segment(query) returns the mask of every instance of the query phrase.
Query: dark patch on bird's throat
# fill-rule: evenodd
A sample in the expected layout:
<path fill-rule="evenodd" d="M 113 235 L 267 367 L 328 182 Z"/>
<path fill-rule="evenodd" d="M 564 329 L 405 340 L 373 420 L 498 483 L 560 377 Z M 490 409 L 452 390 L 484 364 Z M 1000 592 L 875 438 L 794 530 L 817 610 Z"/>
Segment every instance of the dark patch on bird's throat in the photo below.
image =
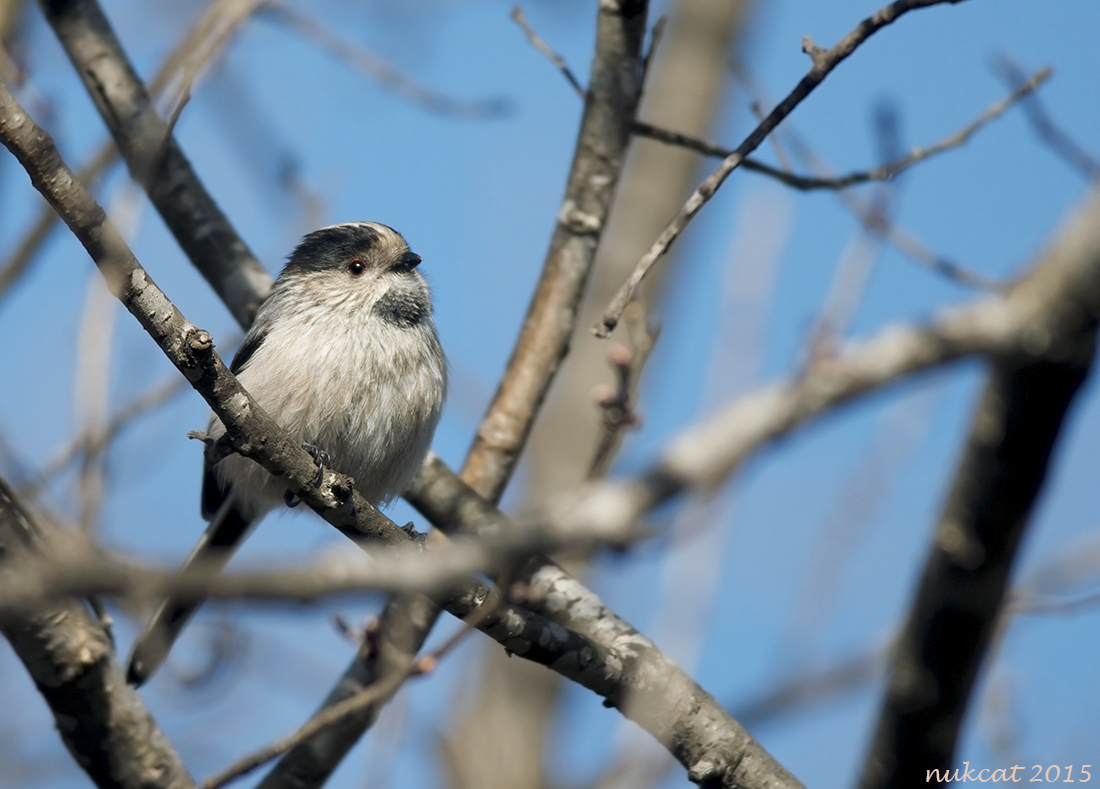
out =
<path fill-rule="evenodd" d="M 384 321 L 400 328 L 411 328 L 417 326 L 428 316 L 429 308 L 426 297 L 422 294 L 402 290 L 398 288 L 392 288 L 376 302 L 373 308 L 373 313 Z"/>

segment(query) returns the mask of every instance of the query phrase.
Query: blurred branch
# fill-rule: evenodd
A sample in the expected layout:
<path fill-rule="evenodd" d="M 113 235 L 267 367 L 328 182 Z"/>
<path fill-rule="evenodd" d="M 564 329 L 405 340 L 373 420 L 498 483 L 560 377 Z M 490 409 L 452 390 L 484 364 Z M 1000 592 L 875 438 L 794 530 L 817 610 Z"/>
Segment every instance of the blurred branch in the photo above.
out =
<path fill-rule="evenodd" d="M 898 645 L 887 692 L 860 782 L 863 788 L 896 786 L 931 768 L 947 769 L 953 764 L 959 730 L 979 668 L 995 628 L 1015 554 L 1045 479 L 1049 461 L 1070 405 L 1089 372 L 1096 347 L 1096 329 L 1100 313 L 1094 300 L 1089 310 L 1083 310 L 1036 356 L 1022 355 L 997 360 L 974 415 L 967 446 L 959 466 Z M 1094 238 L 1090 254 L 1092 267 L 1100 269 L 1100 238 Z"/>
<path fill-rule="evenodd" d="M 1049 598 L 1036 595 L 1014 594 L 1010 595 L 1004 611 L 1006 616 L 1052 614 L 1073 614 L 1094 609 L 1100 606 L 1100 591 L 1095 591 L 1071 598 Z"/>
<path fill-rule="evenodd" d="M 956 3 L 966 0 L 897 0 L 865 19 L 841 41 L 829 50 L 818 48 L 808 36 L 803 39 L 803 49 L 811 58 L 813 65 L 799 83 L 722 163 L 714 172 L 703 181 L 638 263 L 634 271 L 607 307 L 603 317 L 593 330 L 597 337 L 607 337 L 617 325 L 626 306 L 649 270 L 671 245 L 727 178 L 810 93 L 823 82 L 830 72 L 872 35 L 910 11 L 947 2 Z"/>
<path fill-rule="evenodd" d="M 135 420 L 170 400 L 186 389 L 187 381 L 180 376 L 173 376 L 119 407 L 101 431 L 84 430 L 44 465 L 34 477 L 21 486 L 20 493 L 29 498 L 35 497 L 43 487 L 70 465 L 75 459 L 83 455 L 93 456 L 103 452 L 116 437 Z"/>
<path fill-rule="evenodd" d="M 158 97 L 181 71 L 197 72 L 203 64 L 213 59 L 228 39 L 228 35 L 216 36 L 211 34 L 225 26 L 229 13 L 241 0 L 212 0 L 195 26 L 160 66 L 149 86 L 149 92 L 152 97 Z M 45 204 L 41 212 L 5 263 L 0 268 L 0 298 L 26 269 L 58 220 L 58 214 Z M 118 150 L 112 141 L 100 147 L 77 175 L 82 184 L 90 188 L 116 159 Z"/>
<path fill-rule="evenodd" d="M 581 99 L 585 98 L 586 91 L 563 58 L 554 51 L 536 32 L 529 24 L 519 5 L 515 5 L 510 16 L 523 30 L 530 44 L 548 59 L 563 75 Z"/>
<path fill-rule="evenodd" d="M 646 310 L 639 302 L 633 302 L 627 309 L 624 316 L 629 328 L 630 348 L 614 344 L 608 354 L 608 361 L 615 373 L 616 385 L 601 385 L 597 390 L 597 404 L 602 412 L 601 427 L 596 450 L 587 474 L 587 479 L 598 479 L 605 476 L 620 447 L 626 431 L 639 425 L 640 419 L 633 405 L 641 375 L 658 338 L 660 329 L 648 326 Z"/>
<path fill-rule="evenodd" d="M 1066 340 L 1084 323 L 1100 316 L 1100 191 L 1092 196 L 1021 281 L 1004 297 L 987 298 L 951 312 L 922 329 L 896 326 L 813 366 L 795 380 L 770 385 L 733 402 L 711 418 L 696 424 L 670 443 L 658 461 L 641 476 L 623 481 L 589 486 L 555 509 L 553 518 L 584 520 L 594 532 L 609 528 L 613 522 L 629 523 L 686 489 L 709 490 L 726 478 L 753 452 L 773 440 L 859 396 L 900 381 L 911 375 L 970 355 L 983 354 L 1002 359 L 1031 358 L 1075 354 L 1081 349 Z"/>
<path fill-rule="evenodd" d="M 413 537 L 386 519 L 357 494 L 344 476 L 325 469 L 321 485 L 315 485 L 317 469 L 308 453 L 292 441 L 258 406 L 218 359 L 208 334 L 192 326 L 153 284 L 95 201 L 73 178 L 50 140 L 0 83 L 0 138 L 31 175 L 32 182 L 58 211 L 104 273 L 110 287 L 207 402 L 226 428 L 229 442 L 272 474 L 282 475 L 289 489 L 345 534 L 367 548 L 364 538 L 394 546 L 409 545 Z M 656 650 L 640 659 L 634 639 L 611 641 L 617 653 L 603 643 L 511 604 L 498 604 L 488 586 L 471 578 L 449 588 L 439 601 L 446 610 L 463 620 L 490 605 L 492 610 L 477 627 L 515 654 L 547 666 L 605 698 L 650 731 L 686 765 L 693 780 L 706 780 L 731 770 L 745 786 L 797 786 L 797 782 L 716 705 L 712 699 Z M 586 616 L 577 623 L 605 630 L 606 618 L 595 622 Z M 543 604 L 552 603 L 555 594 L 548 594 Z"/>
<path fill-rule="evenodd" d="M 60 736 L 79 765 L 96 785 L 105 789 L 193 789 L 194 782 L 133 688 L 127 685 L 108 638 L 79 601 L 70 598 L 41 606 L 32 613 L 0 617 L 0 628 L 29 673 L 54 716 Z M 6 579 L 12 568 L 33 559 L 44 536 L 43 529 L 4 479 L 0 479 L 0 578 Z"/>
<path fill-rule="evenodd" d="M 598 11 L 591 81 L 563 203 L 541 276 L 509 363 L 460 472 L 463 479 L 493 504 L 498 502 L 515 468 L 535 418 L 567 349 L 582 294 L 598 248 L 629 140 L 627 126 L 634 115 L 639 90 L 639 58 L 645 30 L 647 3 L 636 0 L 602 3 Z M 377 708 L 294 750 L 263 780 L 262 789 L 318 787 L 377 716 Z M 387 641 L 388 627 L 396 628 L 395 641 L 389 653 L 396 660 L 410 660 L 434 625 L 439 610 L 427 601 L 414 595 L 390 599 L 381 618 L 381 642 Z M 358 655 L 325 702 L 333 704 L 380 673 L 373 655 Z"/>
<path fill-rule="evenodd" d="M 357 652 L 356 656 L 306 725 L 331 714 L 338 715 L 336 720 L 292 744 L 280 760 L 258 785 L 263 789 L 282 787 L 301 789 L 322 786 L 345 756 L 377 719 L 382 709 L 400 686 L 389 681 L 392 677 L 405 676 L 441 612 L 437 604 L 422 594 L 396 596 L 388 602 L 378 620 L 377 630 Z M 355 710 L 342 715 L 329 712 L 346 703 Z M 371 690 L 380 686 L 385 689 L 381 692 Z M 360 703 L 350 702 L 358 695 Z"/>
<path fill-rule="evenodd" d="M 183 250 L 226 303 L 241 326 L 247 328 L 272 279 L 240 239 L 201 182 L 150 101 L 148 93 L 130 63 L 96 0 L 39 1 L 43 11 L 69 56 L 128 165 L 132 178 L 143 186 Z M 237 22 L 243 22 L 252 7 L 252 0 L 222 0 L 227 13 L 235 8 L 241 12 Z"/>
<path fill-rule="evenodd" d="M 503 97 L 480 100 L 460 100 L 445 95 L 428 88 L 405 75 L 362 47 L 344 40 L 305 15 L 293 10 L 284 2 L 261 2 L 258 7 L 265 17 L 299 34 L 304 38 L 361 73 L 385 89 L 429 111 L 466 119 L 498 118 L 511 112 L 511 102 Z"/>
<path fill-rule="evenodd" d="M 830 701 L 860 688 L 869 686 L 877 678 L 881 676 L 888 664 L 889 656 L 892 651 L 892 643 L 870 649 L 822 668 L 803 672 L 785 681 L 777 683 L 754 698 L 732 705 L 733 713 L 747 726 L 755 727 L 773 722 L 775 718 L 808 708 L 812 705 Z"/>
<path fill-rule="evenodd" d="M 1031 96 L 1022 106 L 1034 130 L 1044 142 L 1070 165 L 1090 181 L 1100 180 L 1100 161 L 1074 140 L 1052 119 L 1037 96 Z M 994 68 L 1011 87 L 1021 85 L 1025 78 L 1023 70 L 1007 56 L 1002 55 L 994 58 Z"/>
<path fill-rule="evenodd" d="M 464 523 L 464 529 L 478 536 L 460 535 L 431 551 L 408 550 L 385 555 L 385 562 L 365 561 L 359 556 L 344 557 L 332 556 L 303 567 L 224 573 L 200 566 L 186 574 L 155 568 L 114 556 L 74 533 L 71 538 L 56 537 L 39 561 L 29 561 L 10 571 L 0 587 L 0 614 L 23 612 L 60 597 L 99 595 L 127 598 L 140 605 L 171 596 L 185 603 L 208 597 L 214 599 L 247 599 L 306 603 L 334 595 L 368 591 L 427 594 L 437 598 L 445 596 L 449 588 L 478 573 L 500 578 L 509 569 L 539 553 L 589 551 L 605 544 L 620 549 L 642 536 L 632 523 L 602 535 L 577 529 L 571 523 L 549 520 L 531 520 L 515 523 L 486 503 L 486 509 L 475 525 Z"/>
<path fill-rule="evenodd" d="M 1037 71 L 1029 78 L 1019 80 L 1012 93 L 989 107 L 970 123 L 948 136 L 927 146 L 914 148 L 905 155 L 869 170 L 852 172 L 841 176 L 825 177 L 797 175 L 751 158 L 745 158 L 741 165 L 744 169 L 768 176 L 795 189 L 806 191 L 826 189 L 837 190 L 868 182 L 888 181 L 918 163 L 965 144 L 979 130 L 1002 115 L 1012 106 L 1031 94 L 1051 76 L 1052 70 L 1048 67 Z M 658 141 L 687 148 L 706 156 L 726 158 L 733 155 L 734 151 L 716 144 L 638 121 L 632 126 L 632 132 Z"/>
<path fill-rule="evenodd" d="M 202 789 L 217 789 L 302 744 L 340 723 L 360 717 L 367 711 L 385 703 L 405 681 L 413 677 L 428 674 L 435 670 L 440 660 L 448 654 L 483 620 L 494 612 L 501 599 L 498 593 L 495 604 L 485 606 L 472 614 L 460 629 L 439 648 L 402 668 L 381 676 L 369 686 L 350 696 L 321 710 L 294 733 L 239 760 L 228 768 L 203 782 Z M 373 635 L 368 633 L 363 648 L 371 651 Z"/>
<path fill-rule="evenodd" d="M 623 0 L 599 4 L 597 42 L 581 126 L 564 196 L 542 272 L 518 338 L 499 387 L 480 426 L 463 468 L 463 478 L 476 490 L 492 502 L 498 499 L 514 468 L 555 373 L 566 354 L 582 296 L 607 220 L 614 192 L 622 170 L 640 90 L 640 59 L 646 24 L 647 3 L 643 0 Z"/>
<path fill-rule="evenodd" d="M 524 598 L 528 608 L 608 649 L 611 662 L 603 664 L 603 671 L 613 671 L 622 682 L 609 694 L 603 694 L 609 704 L 647 731 L 687 768 L 690 780 L 701 783 L 712 780 L 745 787 L 801 785 L 777 762 L 704 690 L 650 641 L 607 607 L 600 598 L 557 565 L 543 557 L 534 557 L 515 572 L 516 585 L 527 589 Z M 491 534 L 497 529 L 511 529 L 503 515 L 455 475 L 431 452 L 406 498 L 438 528 L 448 533 Z M 550 515 L 551 520 L 570 523 L 571 519 L 559 511 Z M 590 527 L 590 519 L 577 520 L 580 534 Z M 619 521 L 632 527 L 634 521 Z"/>

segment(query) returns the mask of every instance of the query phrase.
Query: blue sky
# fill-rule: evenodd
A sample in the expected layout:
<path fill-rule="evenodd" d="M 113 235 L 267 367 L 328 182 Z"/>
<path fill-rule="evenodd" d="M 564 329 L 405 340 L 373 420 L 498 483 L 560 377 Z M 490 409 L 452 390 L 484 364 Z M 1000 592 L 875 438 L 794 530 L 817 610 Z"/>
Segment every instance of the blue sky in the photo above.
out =
<path fill-rule="evenodd" d="M 176 130 L 183 147 L 232 221 L 272 273 L 312 220 L 278 178 L 288 165 L 318 201 L 320 223 L 374 218 L 400 229 L 424 261 L 455 383 L 434 447 L 452 465 L 459 464 L 511 348 L 553 227 L 582 107 L 570 87 L 513 25 L 506 2 L 377 0 L 297 6 L 436 90 L 460 98 L 505 97 L 513 110 L 498 120 L 462 121 L 431 114 L 381 89 L 276 24 L 254 19 L 197 89 Z M 968 362 L 912 381 L 830 416 L 756 457 L 697 519 L 703 526 L 600 561 L 592 581 L 613 607 L 685 661 L 703 685 L 734 710 L 791 675 L 862 653 L 886 640 L 905 608 L 981 381 L 981 365 Z M 729 369 L 751 357 L 759 380 L 783 376 L 798 362 L 839 260 L 860 231 L 833 193 L 796 194 L 752 173 L 738 172 L 677 244 L 682 257 L 659 315 L 665 328 L 642 389 L 643 430 L 629 439 L 615 473 L 641 470 L 674 433 L 745 388 Z M 1100 114 L 1093 99 L 1100 52 L 1094 45 L 1100 6 L 1087 0 L 970 0 L 910 14 L 859 49 L 786 122 L 839 172 L 876 164 L 873 109 L 885 100 L 897 109 L 903 148 L 931 143 L 964 125 L 1008 91 L 989 66 L 996 53 L 1009 55 L 1030 71 L 1049 64 L 1055 73 L 1039 95 L 1061 127 L 1100 155 Z M 207 776 L 244 752 L 291 730 L 308 715 L 352 653 L 328 620 L 333 611 L 360 620 L 378 601 L 356 599 L 291 610 L 224 605 L 206 612 L 180 647 L 176 674 L 161 676 L 142 693 L 196 776 Z M 1040 143 L 1016 108 L 961 147 L 905 173 L 895 191 L 896 221 L 931 248 L 991 277 L 1009 278 L 1023 269 L 1086 190 L 1085 180 Z M 981 766 L 1100 763 L 1100 684 L 1095 671 L 1100 614 L 1091 607 L 1075 614 L 1022 617 L 1009 624 L 972 706 L 961 757 Z M 52 457 L 78 424 L 74 402 L 76 340 L 89 283 L 98 276 L 75 240 L 57 231 L 27 277 L 0 305 L 4 376 L 0 377 L 0 437 L 27 472 Z M 198 533 L 199 448 L 184 435 L 205 422 L 206 405 L 189 391 L 123 435 L 109 455 L 110 479 L 100 527 L 108 544 L 153 559 L 176 562 Z M 1100 540 L 1096 479 L 1100 401 L 1093 381 L 1078 399 L 1021 556 L 1020 578 L 1063 556 L 1081 555 Z M 809 786 L 830 788 L 853 784 L 882 689 L 875 683 L 760 726 L 753 734 Z M 808 67 L 801 36 L 828 47 L 878 6 L 866 0 L 780 0 L 757 8 L 742 57 L 773 100 L 789 91 Z M 97 195 L 129 232 L 138 258 L 191 321 L 214 332 L 224 356 L 232 351 L 236 326 L 117 167 Z M 25 52 L 31 82 L 19 96 L 49 128 L 70 163 L 82 163 L 107 135 L 61 50 L 33 7 Z M 897 320 L 919 321 L 975 295 L 884 248 L 848 332 L 863 337 Z M 63 753 L 43 705 L 7 647 L 1 647 L 0 694 L 19 703 L 19 729 L 0 729 L 10 763 L 44 766 L 25 785 L 82 786 L 85 780 Z M 384 723 L 404 733 L 392 776 L 394 786 L 435 785 L 439 774 L 413 747 L 439 726 L 476 651 L 468 643 L 436 676 L 415 683 Z M 554 758 L 555 775 L 581 781 L 636 733 L 587 692 L 572 688 L 566 696 Z M 150 4 L 121 0 L 104 5 L 142 75 L 148 75 L 199 14 L 202 3 Z M 308 514 L 271 516 L 241 554 L 242 565 L 281 561 L 344 548 L 342 539 Z M 128 315 L 117 311 L 110 366 L 112 395 L 123 401 L 171 375 L 171 368 Z M 593 41 L 593 2 L 544 2 L 523 5 L 529 20 L 584 79 Z M 205 688 L 186 690 L 177 674 L 204 659 L 208 639 L 229 618 L 239 623 L 244 655 Z M 39 206 L 13 160 L 0 159 L 0 237 L 9 245 Z M 713 138 L 734 145 L 752 128 L 743 90 L 732 86 Z M 380 769 L 360 747 L 332 785 L 358 786 Z M 71 475 L 57 484 L 46 501 L 63 515 L 74 513 Z M 1096 567 L 1080 583 L 1051 590 L 1069 596 L 1098 588 Z M 121 640 L 132 638 L 136 624 L 119 611 Z M 753 237 L 764 216 L 779 238 Z M 412 515 L 400 504 L 391 515 L 401 523 Z M 20 471 L 0 456 L 5 475 Z"/>

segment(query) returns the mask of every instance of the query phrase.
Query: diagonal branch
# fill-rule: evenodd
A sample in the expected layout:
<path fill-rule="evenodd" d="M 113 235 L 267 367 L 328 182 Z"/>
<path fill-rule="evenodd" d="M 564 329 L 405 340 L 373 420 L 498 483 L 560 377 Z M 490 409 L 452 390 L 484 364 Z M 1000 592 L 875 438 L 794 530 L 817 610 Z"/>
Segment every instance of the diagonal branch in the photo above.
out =
<path fill-rule="evenodd" d="M 731 403 L 711 418 L 688 429 L 670 443 L 657 462 L 637 478 L 591 486 L 560 502 L 550 517 L 586 522 L 596 532 L 635 522 L 648 511 L 684 491 L 713 489 L 763 446 L 852 400 L 919 373 L 968 356 L 983 355 L 1001 359 L 1064 357 L 1080 352 L 1070 338 L 1100 317 L 1100 192 L 1096 192 L 1025 276 L 1003 297 L 988 298 L 951 312 L 924 328 L 897 326 L 808 368 L 798 379 L 769 385 Z"/>
<path fill-rule="evenodd" d="M 311 457 L 271 421 L 217 358 L 210 335 L 190 324 L 148 277 L 100 208 L 63 163 L 48 135 L 29 117 L 0 82 L 0 139 L 27 169 L 33 183 L 62 216 L 105 275 L 109 286 L 207 402 L 225 425 L 230 442 L 272 474 L 283 476 L 288 488 L 347 536 L 395 546 L 410 545 L 411 536 L 377 512 L 352 489 L 346 477 L 326 469 L 320 486 L 315 486 L 316 468 Z M 755 743 L 717 704 L 658 652 L 639 657 L 633 641 L 601 642 L 512 604 L 497 604 L 488 586 L 469 578 L 438 597 L 439 605 L 458 618 L 481 617 L 476 627 L 517 655 L 549 667 L 604 698 L 646 727 L 677 755 L 698 781 L 730 769 L 745 776 L 744 786 L 798 786 L 797 782 Z M 671 675 L 678 681 L 669 689 L 667 679 L 651 690 L 641 679 Z M 685 722 L 692 732 L 707 736 L 706 748 L 679 733 Z M 710 717 L 699 714 L 696 706 L 709 698 Z M 635 707 L 630 700 L 642 698 L 648 702 Z M 747 750 L 756 758 L 744 758 Z"/>
<path fill-rule="evenodd" d="M 885 698 L 861 780 L 864 789 L 902 785 L 933 770 L 948 770 L 953 765 L 960 727 L 983 658 L 993 636 L 1015 555 L 1042 487 L 1067 412 L 1089 372 L 1096 347 L 1096 314 L 1076 331 L 1060 338 L 1063 344 L 1054 358 L 1010 358 L 996 363 L 974 415 L 970 436 L 900 639 Z"/>
<path fill-rule="evenodd" d="M 128 60 L 109 23 L 95 0 L 40 0 L 42 10 L 73 63 L 109 129 L 135 181 L 142 185 L 181 247 L 224 301 L 242 327 L 248 327 L 272 280 L 235 231 L 198 178 L 167 126 L 157 113 L 144 86 Z M 251 0 L 229 0 L 236 3 L 245 2 L 251 7 Z"/>
<path fill-rule="evenodd" d="M 252 0 L 212 0 L 195 25 L 164 61 L 149 84 L 149 94 L 156 99 L 174 79 L 188 84 L 201 66 L 213 59 L 223 46 L 232 30 L 244 21 L 240 4 Z M 37 218 L 0 268 L 0 299 L 30 265 L 34 256 L 57 223 L 59 217 L 48 205 L 44 205 Z M 115 161 L 118 153 L 114 142 L 107 142 L 99 148 L 80 172 L 80 181 L 90 188 Z"/>
<path fill-rule="evenodd" d="M 71 754 L 96 785 L 105 789 L 194 789 L 195 785 L 178 756 L 133 688 L 127 685 L 106 633 L 77 599 L 68 599 L 44 604 L 32 613 L 7 615 L 0 619 L 0 626 L 56 718 L 58 731 Z M 6 481 L 0 478 L 0 577 L 7 576 L 12 568 L 34 558 L 45 535 L 30 509 L 26 508 Z"/>
<path fill-rule="evenodd" d="M 811 58 L 813 66 L 793 90 L 770 112 L 732 153 L 726 157 L 719 167 L 701 183 L 669 224 L 639 261 L 635 269 L 612 300 L 599 323 L 592 329 L 597 337 L 608 337 L 617 325 L 626 306 L 649 270 L 678 237 L 729 176 L 807 96 L 815 90 L 834 69 L 872 35 L 910 11 L 947 2 L 958 3 L 966 0 L 896 0 L 864 20 L 833 48 L 827 50 L 817 47 L 808 36 L 803 40 L 803 49 Z"/>
<path fill-rule="evenodd" d="M 492 502 L 498 500 L 519 458 L 535 416 L 566 353 L 580 302 L 610 210 L 612 198 L 622 171 L 640 89 L 640 60 L 645 28 L 647 3 L 643 0 L 622 0 L 599 3 L 597 46 L 585 100 L 585 108 L 566 189 L 541 276 L 502 380 L 477 433 L 463 469 L 463 479 Z"/>
<path fill-rule="evenodd" d="M 316 46 L 365 75 L 384 88 L 424 109 L 444 115 L 471 120 L 503 117 L 511 111 L 510 102 L 504 98 L 491 98 L 479 100 L 461 100 L 439 93 L 412 79 L 362 47 L 341 38 L 307 16 L 292 9 L 285 4 L 267 1 L 260 3 L 259 8 L 265 17 L 298 33 Z"/>
<path fill-rule="evenodd" d="M 1052 70 L 1048 67 L 1035 72 L 1030 78 L 1017 80 L 1012 93 L 991 105 L 970 123 L 940 140 L 925 146 L 915 148 L 905 155 L 874 168 L 836 176 L 810 176 L 798 175 L 751 158 L 745 158 L 741 165 L 744 169 L 765 175 L 795 189 L 803 191 L 824 190 L 838 190 L 870 182 L 890 180 L 916 164 L 967 143 L 974 134 L 1002 115 L 1010 108 L 1033 93 L 1051 77 Z M 726 158 L 732 155 L 734 151 L 707 141 L 638 121 L 632 127 L 633 133 L 668 144 L 683 147 L 706 156 Z"/>

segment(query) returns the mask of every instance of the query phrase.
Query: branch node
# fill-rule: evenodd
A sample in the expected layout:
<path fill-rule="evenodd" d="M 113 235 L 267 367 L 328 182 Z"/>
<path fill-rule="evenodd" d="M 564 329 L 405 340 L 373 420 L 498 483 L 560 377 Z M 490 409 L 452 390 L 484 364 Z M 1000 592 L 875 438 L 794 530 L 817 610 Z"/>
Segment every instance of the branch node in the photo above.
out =
<path fill-rule="evenodd" d="M 805 35 L 801 41 L 802 51 L 811 58 L 815 70 L 823 68 L 826 62 L 829 50 L 817 46 L 810 35 Z"/>
<path fill-rule="evenodd" d="M 706 754 L 688 769 L 688 779 L 692 782 L 698 784 L 720 777 L 722 770 L 722 760 L 713 758 L 710 754 Z"/>

